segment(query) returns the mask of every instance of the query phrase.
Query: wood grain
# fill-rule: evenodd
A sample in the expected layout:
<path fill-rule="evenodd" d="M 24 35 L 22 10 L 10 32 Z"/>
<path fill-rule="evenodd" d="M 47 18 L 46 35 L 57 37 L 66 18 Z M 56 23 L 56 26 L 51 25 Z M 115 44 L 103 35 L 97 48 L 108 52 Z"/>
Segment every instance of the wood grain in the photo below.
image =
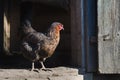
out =
<path fill-rule="evenodd" d="M 119 10 L 120 5 L 120 1 L 118 0 L 98 0 L 98 54 L 99 62 L 98 60 L 99 66 L 98 64 L 99 72 L 102 73 L 120 73 L 120 34 L 119 36 L 120 32 L 120 8 Z"/>

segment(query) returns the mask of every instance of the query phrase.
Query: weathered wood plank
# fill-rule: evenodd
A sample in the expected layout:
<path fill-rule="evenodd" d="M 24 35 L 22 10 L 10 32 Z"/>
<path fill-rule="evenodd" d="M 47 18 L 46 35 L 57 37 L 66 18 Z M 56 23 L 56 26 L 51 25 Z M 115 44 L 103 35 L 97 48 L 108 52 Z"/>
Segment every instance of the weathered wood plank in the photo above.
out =
<path fill-rule="evenodd" d="M 98 64 L 99 72 L 101 73 L 120 73 L 120 8 L 119 10 L 120 5 L 120 1 L 118 0 L 98 0 L 98 55 L 99 63 L 98 61 L 99 65 Z"/>
<path fill-rule="evenodd" d="M 9 54 L 10 44 L 10 14 L 9 16 L 10 12 L 10 8 L 9 3 L 6 3 L 5 1 L 4 10 L 4 33 L 3 31 L 4 38 L 3 44 L 4 48 L 4 51 L 8 54 Z"/>

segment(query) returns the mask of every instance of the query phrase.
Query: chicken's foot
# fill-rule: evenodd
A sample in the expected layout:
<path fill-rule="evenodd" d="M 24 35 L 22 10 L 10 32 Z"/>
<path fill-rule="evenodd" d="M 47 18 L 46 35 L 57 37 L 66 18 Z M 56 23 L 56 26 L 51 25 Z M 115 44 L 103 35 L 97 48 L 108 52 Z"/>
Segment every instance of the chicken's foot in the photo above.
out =
<path fill-rule="evenodd" d="M 45 67 L 42 61 L 40 61 L 40 62 L 42 66 L 43 67 L 39 69 L 41 70 L 46 71 L 52 71 L 52 70 L 45 68 Z"/>
<path fill-rule="evenodd" d="M 30 71 L 40 72 L 39 71 L 39 70 L 34 68 L 34 62 L 32 62 L 32 69 Z"/>

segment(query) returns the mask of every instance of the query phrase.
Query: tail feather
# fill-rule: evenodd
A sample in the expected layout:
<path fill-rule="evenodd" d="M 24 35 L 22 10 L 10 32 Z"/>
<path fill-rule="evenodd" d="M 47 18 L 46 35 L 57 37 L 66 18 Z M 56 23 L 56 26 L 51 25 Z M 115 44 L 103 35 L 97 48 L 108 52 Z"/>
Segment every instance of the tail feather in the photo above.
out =
<path fill-rule="evenodd" d="M 31 22 L 29 20 L 25 20 L 22 24 L 22 30 L 24 34 L 27 34 L 32 32 L 36 32 L 37 31 L 33 29 L 31 25 Z"/>

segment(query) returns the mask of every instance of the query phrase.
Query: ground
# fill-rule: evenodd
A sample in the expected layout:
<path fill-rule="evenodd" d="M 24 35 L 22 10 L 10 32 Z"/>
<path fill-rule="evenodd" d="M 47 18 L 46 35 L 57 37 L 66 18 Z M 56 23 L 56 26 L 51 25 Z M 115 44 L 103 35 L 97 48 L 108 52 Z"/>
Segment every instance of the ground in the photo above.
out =
<path fill-rule="evenodd" d="M 54 68 L 49 68 L 53 71 L 44 71 L 40 70 L 39 72 L 31 71 L 28 69 L 0 69 L 0 80 L 83 80 L 83 76 L 81 75 L 79 75 L 79 73 L 78 69 L 74 68 L 62 67 L 58 67 Z"/>

